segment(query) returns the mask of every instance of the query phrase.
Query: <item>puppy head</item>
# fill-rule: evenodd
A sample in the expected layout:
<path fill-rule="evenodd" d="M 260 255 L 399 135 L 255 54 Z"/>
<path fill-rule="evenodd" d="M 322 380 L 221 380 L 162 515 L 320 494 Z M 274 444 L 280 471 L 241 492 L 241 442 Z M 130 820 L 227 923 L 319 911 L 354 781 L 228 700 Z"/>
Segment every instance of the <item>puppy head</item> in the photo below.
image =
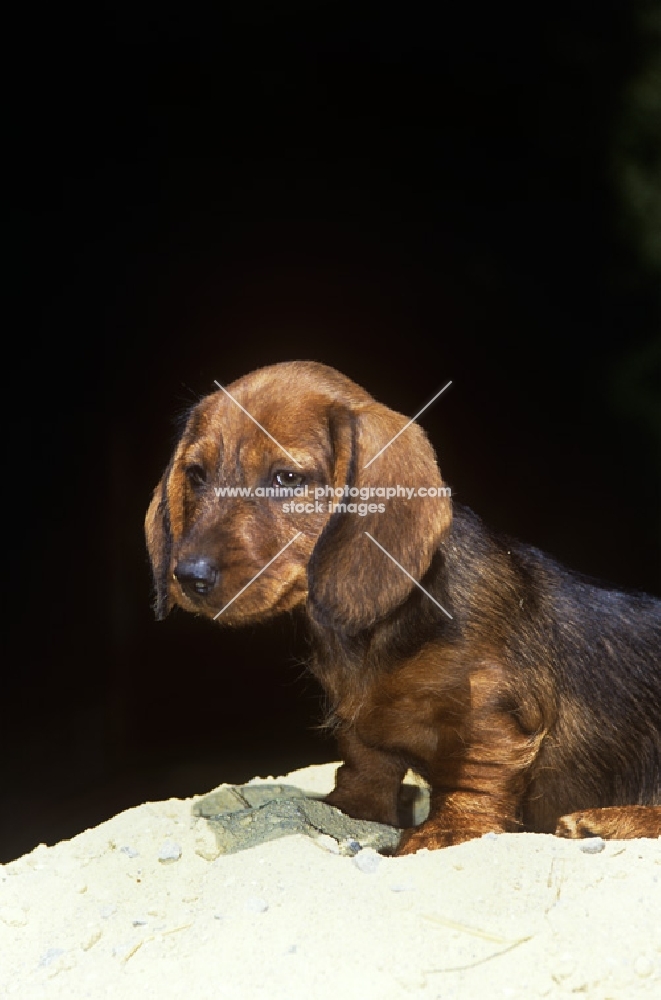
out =
<path fill-rule="evenodd" d="M 432 448 L 422 430 L 402 416 L 375 402 L 368 393 L 333 369 L 313 362 L 289 362 L 258 370 L 204 399 L 191 413 L 183 435 L 156 490 L 146 517 L 147 543 L 155 580 L 157 617 L 164 617 L 174 604 L 231 625 L 258 621 L 307 602 L 308 612 L 318 623 L 353 632 L 373 624 L 403 602 L 429 567 L 434 552 L 451 521 L 450 499 L 438 494 L 443 485 Z M 289 486 L 307 490 L 307 497 L 264 496 L 267 491 Z M 435 496 L 416 496 L 422 486 Z M 348 495 L 328 495 L 346 487 Z"/>

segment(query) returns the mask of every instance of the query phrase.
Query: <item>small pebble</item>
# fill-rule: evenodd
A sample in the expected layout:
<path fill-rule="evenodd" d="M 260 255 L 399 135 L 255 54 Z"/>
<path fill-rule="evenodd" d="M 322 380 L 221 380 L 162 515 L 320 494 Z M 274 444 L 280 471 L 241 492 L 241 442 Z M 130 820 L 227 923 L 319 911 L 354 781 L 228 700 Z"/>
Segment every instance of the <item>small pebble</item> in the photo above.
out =
<path fill-rule="evenodd" d="M 590 838 L 582 839 L 579 844 L 579 848 L 583 853 L 590 854 L 596 854 L 602 852 L 605 847 L 605 841 L 600 837 L 592 837 Z"/>
<path fill-rule="evenodd" d="M 651 975 L 653 971 L 653 963 L 645 956 L 641 955 L 636 960 L 634 964 L 634 970 L 637 975 L 642 978 L 645 978 Z"/>
<path fill-rule="evenodd" d="M 250 897 L 245 901 L 244 908 L 250 912 L 258 913 L 268 911 L 268 903 L 262 897 Z"/>
<path fill-rule="evenodd" d="M 135 849 L 128 845 L 125 845 L 120 848 L 120 853 L 124 853 L 130 858 L 135 858 L 139 856 L 139 852 Z"/>
<path fill-rule="evenodd" d="M 416 887 L 413 881 L 407 880 L 408 881 L 396 882 L 392 883 L 390 886 L 391 891 L 396 892 L 414 891 Z"/>
<path fill-rule="evenodd" d="M 359 842 L 355 838 L 347 837 L 341 843 L 341 847 L 344 852 L 349 855 L 355 855 L 359 853 L 362 848 Z"/>
<path fill-rule="evenodd" d="M 48 949 L 42 956 L 39 962 L 39 967 L 48 967 L 53 961 L 64 953 L 64 949 L 55 947 Z"/>
<path fill-rule="evenodd" d="M 331 836 L 327 834 L 320 834 L 315 839 L 315 843 L 323 849 L 332 854 L 339 854 L 340 850 L 338 842 Z"/>
<path fill-rule="evenodd" d="M 195 853 L 207 861 L 212 862 L 218 858 L 221 852 L 214 834 L 210 827 L 207 824 L 197 829 L 195 835 Z"/>
<path fill-rule="evenodd" d="M 182 852 L 181 846 L 177 843 L 171 840 L 165 840 L 161 846 L 158 857 L 158 861 L 164 864 L 172 863 L 180 859 Z"/>
<path fill-rule="evenodd" d="M 371 874 L 376 872 L 381 863 L 381 857 L 377 852 L 370 848 L 365 848 L 352 858 L 352 863 L 362 872 L 366 874 Z"/>

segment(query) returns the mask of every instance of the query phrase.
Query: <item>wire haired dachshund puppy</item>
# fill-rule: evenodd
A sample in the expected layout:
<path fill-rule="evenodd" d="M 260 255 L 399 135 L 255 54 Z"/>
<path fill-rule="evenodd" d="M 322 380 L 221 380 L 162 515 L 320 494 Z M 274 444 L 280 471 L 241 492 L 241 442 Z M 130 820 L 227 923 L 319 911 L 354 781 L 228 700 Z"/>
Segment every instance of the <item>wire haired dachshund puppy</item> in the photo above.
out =
<path fill-rule="evenodd" d="M 472 511 L 450 500 L 432 448 L 421 427 L 378 402 L 342 374 L 317 362 L 287 362 L 260 369 L 207 396 L 193 409 L 148 510 L 145 530 L 155 580 L 157 617 L 162 620 L 174 605 L 230 625 L 245 625 L 298 607 L 304 610 L 315 650 L 310 667 L 325 691 L 343 762 L 327 801 L 351 816 L 399 826 L 398 794 L 409 767 L 429 781 L 431 810 L 423 824 L 404 831 L 397 854 L 451 846 L 489 832 L 526 831 L 617 838 L 661 836 L 661 601 L 601 587 L 568 570 L 537 549 L 490 531 Z M 284 503 L 282 491 L 306 493 L 305 501 Z"/>

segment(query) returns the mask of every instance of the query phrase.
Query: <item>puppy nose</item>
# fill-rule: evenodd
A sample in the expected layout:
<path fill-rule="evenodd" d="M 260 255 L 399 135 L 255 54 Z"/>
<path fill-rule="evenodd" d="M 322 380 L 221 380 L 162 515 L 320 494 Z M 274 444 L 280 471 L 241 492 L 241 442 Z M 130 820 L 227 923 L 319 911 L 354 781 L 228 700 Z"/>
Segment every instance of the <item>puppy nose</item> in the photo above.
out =
<path fill-rule="evenodd" d="M 212 591 L 218 579 L 219 569 L 212 559 L 202 557 L 179 560 L 174 570 L 174 575 L 186 593 L 190 596 L 204 596 Z"/>

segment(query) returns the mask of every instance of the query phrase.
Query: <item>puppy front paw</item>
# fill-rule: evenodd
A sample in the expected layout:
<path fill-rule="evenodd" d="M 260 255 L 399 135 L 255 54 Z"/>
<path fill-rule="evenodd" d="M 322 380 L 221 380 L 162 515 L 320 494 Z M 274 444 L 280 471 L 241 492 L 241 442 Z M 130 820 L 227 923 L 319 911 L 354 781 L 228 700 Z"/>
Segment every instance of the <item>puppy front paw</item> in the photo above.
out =
<path fill-rule="evenodd" d="M 422 849 L 435 850 L 457 845 L 482 836 L 483 831 L 459 830 L 447 830 L 433 829 L 424 830 L 424 825 L 405 831 L 395 852 L 395 856 L 403 856 L 409 854 L 413 854 Z"/>
<path fill-rule="evenodd" d="M 353 819 L 375 822 L 395 827 L 399 826 L 396 806 L 389 802 L 366 798 L 363 794 L 353 795 L 344 790 L 340 790 L 336 788 L 323 799 L 325 803 L 334 807 Z"/>

